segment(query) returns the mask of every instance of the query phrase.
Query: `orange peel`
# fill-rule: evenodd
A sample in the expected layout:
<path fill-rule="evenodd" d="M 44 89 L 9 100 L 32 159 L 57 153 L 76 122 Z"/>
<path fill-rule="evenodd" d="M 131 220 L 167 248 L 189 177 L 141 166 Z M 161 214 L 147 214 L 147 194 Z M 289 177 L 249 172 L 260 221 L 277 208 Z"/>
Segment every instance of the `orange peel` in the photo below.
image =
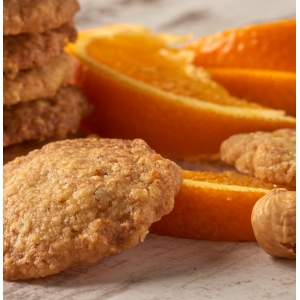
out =
<path fill-rule="evenodd" d="M 253 24 L 237 28 L 232 28 L 203 37 L 198 38 L 197 40 L 187 45 L 186 48 L 195 52 L 195 56 L 193 62 L 195 65 L 209 68 L 239 68 L 282 71 L 287 72 L 296 72 L 296 20 L 290 19 L 288 20 L 281 20 L 267 23 Z"/>
<path fill-rule="evenodd" d="M 243 69 L 215 68 L 207 68 L 207 70 L 213 80 L 224 86 L 229 92 L 233 96 L 246 99 L 249 101 L 258 103 L 264 106 L 271 107 L 278 110 L 284 110 L 289 115 L 296 116 L 296 73 L 290 72 L 273 71 L 267 70 Z"/>
<path fill-rule="evenodd" d="M 222 173 L 187 171 L 183 171 L 183 183 L 181 188 L 175 199 L 175 204 L 173 210 L 167 215 L 163 216 L 161 220 L 152 224 L 149 232 L 177 237 L 206 240 L 238 242 L 241 241 L 256 241 L 252 227 L 251 220 L 252 209 L 256 202 L 268 192 L 274 188 L 273 183 L 267 183 L 249 175 L 240 174 L 233 171 L 226 171 Z M 279 187 L 284 187 L 290 190 L 294 188 L 276 185 Z"/>
<path fill-rule="evenodd" d="M 187 45 L 185 48 L 194 52 L 194 56 L 193 63 L 197 66 L 206 68 L 212 79 L 222 85 L 234 96 L 258 103 L 262 105 L 285 111 L 289 115 L 296 116 L 296 20 L 281 20 L 272 22 L 259 24 L 254 24 L 238 28 L 234 28 L 199 38 L 195 41 Z"/>
<path fill-rule="evenodd" d="M 205 70 L 194 67 L 191 63 L 193 57 L 191 52 L 168 46 L 170 43 L 181 42 L 187 37 L 177 37 L 165 34 L 154 34 L 149 30 L 141 26 L 125 24 L 117 24 L 80 32 L 76 44 L 67 46 L 67 50 L 77 58 L 79 62 L 74 75 L 74 81 L 83 91 L 94 106 L 92 114 L 86 118 L 82 124 L 83 130 L 87 133 L 95 133 L 103 137 L 123 138 L 125 139 L 142 138 L 155 150 L 165 156 L 181 158 L 188 158 L 218 153 L 220 145 L 224 140 L 233 134 L 260 130 L 269 131 L 284 127 L 294 128 L 296 123 L 294 118 L 286 116 L 283 111 L 269 109 L 254 103 L 250 103 L 233 97 L 221 86 L 210 79 L 208 74 Z"/>

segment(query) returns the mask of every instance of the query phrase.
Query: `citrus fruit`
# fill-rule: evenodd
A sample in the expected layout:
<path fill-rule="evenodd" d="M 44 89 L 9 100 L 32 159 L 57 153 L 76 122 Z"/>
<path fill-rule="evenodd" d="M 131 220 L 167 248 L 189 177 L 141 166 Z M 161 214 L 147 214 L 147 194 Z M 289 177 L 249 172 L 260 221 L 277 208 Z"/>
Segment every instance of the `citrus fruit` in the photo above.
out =
<path fill-rule="evenodd" d="M 273 70 L 289 72 L 296 72 L 296 20 L 282 20 L 268 23 L 256 24 L 230 29 L 200 38 L 185 47 L 195 51 L 194 65 L 212 68 L 241 68 L 254 69 Z"/>
<path fill-rule="evenodd" d="M 178 237 L 206 240 L 223 241 L 255 241 L 255 238 L 251 222 L 251 215 L 254 204 L 269 191 L 275 188 L 273 184 L 264 182 L 256 178 L 249 175 L 240 174 L 233 171 L 226 171 L 222 173 L 187 171 L 183 171 L 183 183 L 181 188 L 175 199 L 175 204 L 173 209 L 170 214 L 163 216 L 161 220 L 151 225 L 150 232 Z M 276 185 L 278 187 L 288 187 Z M 289 187 L 288 190 L 294 190 Z"/>
<path fill-rule="evenodd" d="M 289 115 L 296 116 L 296 20 L 284 20 L 269 23 L 257 24 L 227 30 L 214 34 L 200 38 L 194 42 L 186 46 L 186 49 L 193 50 L 195 54 L 193 62 L 196 66 L 201 66 L 206 68 L 212 79 L 225 87 L 232 95 L 276 109 L 284 110 Z"/>
<path fill-rule="evenodd" d="M 213 68 L 212 68 L 205 69 L 208 71 L 212 79 L 225 87 L 231 95 L 241 98 L 247 99 L 249 101 L 258 103 L 265 106 L 280 110 L 285 110 L 288 115 L 296 116 L 296 73 L 290 72 L 284 72 L 264 70 L 246 69 Z"/>
<path fill-rule="evenodd" d="M 123 24 L 116 24 L 80 32 L 76 44 L 67 46 L 67 50 L 79 59 L 78 65 L 75 72 L 74 81 L 83 91 L 94 107 L 92 114 L 83 121 L 82 128 L 86 133 L 95 133 L 102 137 L 131 139 L 136 138 L 142 138 L 154 149 L 164 156 L 180 158 L 195 157 L 205 154 L 211 154 L 218 153 L 220 145 L 223 140 L 236 133 L 262 130 L 269 131 L 284 127 L 295 127 L 295 118 L 285 116 L 284 112 L 271 109 L 233 97 L 222 86 L 211 80 L 207 72 L 202 68 L 197 68 L 192 65 L 193 53 L 174 46 L 178 43 L 182 42 L 186 37 L 178 37 L 166 34 L 155 34 L 143 27 L 137 25 Z"/>

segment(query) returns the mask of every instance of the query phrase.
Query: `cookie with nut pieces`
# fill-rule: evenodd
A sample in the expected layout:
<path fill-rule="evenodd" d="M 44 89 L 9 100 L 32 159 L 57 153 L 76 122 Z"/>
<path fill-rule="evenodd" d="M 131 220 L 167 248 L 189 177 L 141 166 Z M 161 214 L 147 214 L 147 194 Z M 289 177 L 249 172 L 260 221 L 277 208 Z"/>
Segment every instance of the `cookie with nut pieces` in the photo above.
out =
<path fill-rule="evenodd" d="M 10 280 L 34 278 L 57 273 L 69 267 L 84 263 L 93 263 L 105 257 L 135 246 L 144 239 L 151 224 L 172 210 L 174 203 L 174 198 L 182 184 L 182 172 L 180 167 L 156 153 L 142 140 L 127 140 L 87 138 L 61 141 L 48 144 L 41 149 L 33 151 L 26 156 L 17 158 L 4 166 L 4 278 Z"/>

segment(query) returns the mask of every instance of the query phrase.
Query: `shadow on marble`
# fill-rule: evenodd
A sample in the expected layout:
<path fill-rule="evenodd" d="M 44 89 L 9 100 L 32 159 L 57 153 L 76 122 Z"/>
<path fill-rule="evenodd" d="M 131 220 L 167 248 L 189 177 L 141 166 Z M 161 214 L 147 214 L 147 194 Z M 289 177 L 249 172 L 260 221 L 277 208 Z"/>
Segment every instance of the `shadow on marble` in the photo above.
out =
<path fill-rule="evenodd" d="M 234 269 L 234 265 L 238 265 L 244 260 L 248 260 L 252 256 L 258 256 L 265 261 L 269 261 L 264 265 L 277 264 L 284 267 L 295 268 L 294 261 L 276 260 L 264 253 L 257 243 L 222 243 L 216 242 L 181 239 L 151 234 L 147 238 L 145 242 L 132 249 L 127 250 L 121 253 L 103 259 L 93 264 L 86 264 L 73 267 L 59 273 L 42 278 L 23 281 L 15 284 L 25 284 L 44 287 L 57 287 L 72 288 L 75 286 L 89 286 L 105 284 L 129 284 L 155 280 L 164 280 L 164 278 L 187 276 L 197 273 L 197 278 L 205 278 L 222 270 L 230 267 Z"/>
<path fill-rule="evenodd" d="M 222 289 L 229 295 L 233 289 L 238 297 L 241 289 L 250 292 L 256 288 L 260 289 L 264 293 L 278 294 L 278 290 L 274 289 L 274 285 L 285 289 L 291 290 L 295 284 L 295 261 L 275 259 L 267 254 L 254 242 L 235 243 L 189 240 L 149 234 L 145 241 L 134 248 L 103 259 L 96 263 L 82 265 L 68 269 L 57 274 L 42 278 L 18 282 L 4 282 L 4 295 L 9 295 L 11 300 L 18 299 L 36 300 L 43 294 L 43 299 L 82 299 L 80 295 L 85 295 L 86 299 L 132 299 L 133 290 L 137 298 L 133 299 L 163 299 L 168 295 L 173 295 L 177 299 L 183 299 L 187 296 L 191 299 L 198 299 L 198 294 L 193 295 L 193 291 L 201 291 L 211 298 L 213 292 L 215 299 L 222 299 Z"/>

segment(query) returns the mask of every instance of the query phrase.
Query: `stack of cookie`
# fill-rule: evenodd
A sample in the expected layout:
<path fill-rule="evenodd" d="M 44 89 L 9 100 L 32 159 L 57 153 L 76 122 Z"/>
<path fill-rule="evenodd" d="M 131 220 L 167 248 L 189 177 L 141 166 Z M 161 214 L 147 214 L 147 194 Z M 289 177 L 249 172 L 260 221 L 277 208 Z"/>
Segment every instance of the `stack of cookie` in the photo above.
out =
<path fill-rule="evenodd" d="M 72 58 L 63 50 L 67 43 L 76 41 L 77 33 L 72 18 L 80 8 L 76 0 L 4 0 L 3 13 L 4 18 L 3 23 L 3 47 L 4 95 L 3 100 L 4 146 L 20 143 L 29 140 L 43 140 L 49 137 L 64 138 L 67 134 L 76 132 L 82 117 L 87 111 L 87 104 L 84 97 L 78 89 L 68 84 L 73 72 L 73 65 Z"/>

